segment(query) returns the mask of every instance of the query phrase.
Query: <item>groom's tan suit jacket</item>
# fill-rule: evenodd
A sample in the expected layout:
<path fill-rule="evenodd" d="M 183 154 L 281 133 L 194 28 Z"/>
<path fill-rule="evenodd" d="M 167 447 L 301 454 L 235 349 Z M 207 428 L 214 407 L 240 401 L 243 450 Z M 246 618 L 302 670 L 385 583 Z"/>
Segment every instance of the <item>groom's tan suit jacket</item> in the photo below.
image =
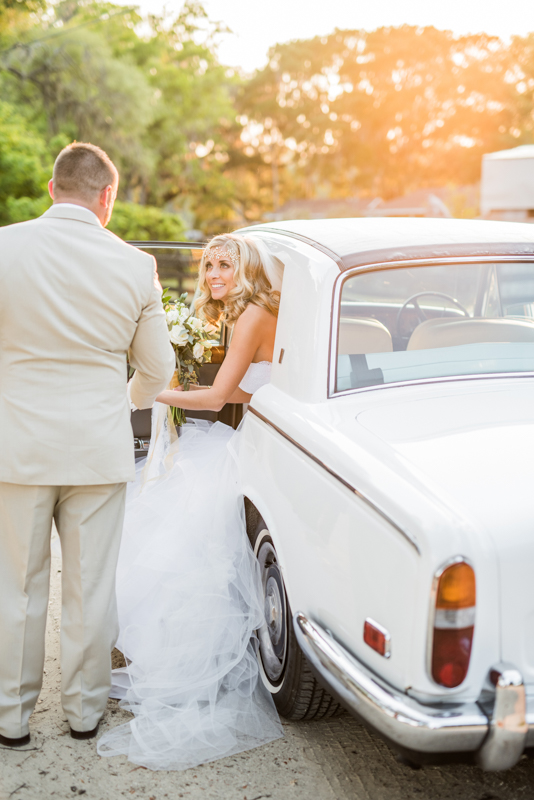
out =
<path fill-rule="evenodd" d="M 95 215 L 83 207 L 56 204 L 39 219 L 0 229 L 0 734 L 15 740 L 28 734 L 30 717 L 41 690 L 50 569 L 50 538 L 53 519 L 60 537 L 63 562 L 61 644 L 62 707 L 73 730 L 90 731 L 98 724 L 106 706 L 111 680 L 110 652 L 119 634 L 115 594 L 115 574 L 123 524 L 126 481 L 134 479 L 134 455 L 129 403 L 126 396 L 127 354 L 136 370 L 130 394 L 137 408 L 149 407 L 171 379 L 174 363 L 153 257 L 126 244 L 102 227 Z"/>
<path fill-rule="evenodd" d="M 126 482 L 134 478 L 134 456 L 129 404 L 126 397 L 127 355 L 129 351 L 131 365 L 137 369 L 131 388 L 131 399 L 138 408 L 148 408 L 173 375 L 174 358 L 166 327 L 154 257 L 128 245 L 101 226 L 96 217 L 84 208 L 56 203 L 39 219 L 0 229 L 0 482 L 30 485 L 91 485 Z"/>

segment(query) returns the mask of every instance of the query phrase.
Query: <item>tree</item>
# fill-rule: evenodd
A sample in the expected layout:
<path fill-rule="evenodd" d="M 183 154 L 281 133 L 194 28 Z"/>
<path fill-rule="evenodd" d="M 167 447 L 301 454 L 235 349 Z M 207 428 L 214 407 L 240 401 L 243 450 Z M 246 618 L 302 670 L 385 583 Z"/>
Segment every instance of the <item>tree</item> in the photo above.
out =
<path fill-rule="evenodd" d="M 122 238 L 128 240 L 139 240 L 176 241 L 184 238 L 185 229 L 183 221 L 178 215 L 169 213 L 154 207 L 116 201 L 112 217 L 108 226 L 110 230 Z"/>
<path fill-rule="evenodd" d="M 225 29 L 209 20 L 200 2 L 189 0 L 178 14 L 153 14 L 143 20 L 134 9 L 99 0 L 0 0 L 0 102 L 17 111 L 21 138 L 13 143 L 13 158 L 21 163 L 31 152 L 48 170 L 60 148 L 73 139 L 94 141 L 110 153 L 121 173 L 119 202 L 135 205 L 118 206 L 116 229 L 133 238 L 143 238 L 150 231 L 177 231 L 176 212 L 191 226 L 212 233 L 262 218 L 266 211 L 276 212 L 288 197 L 344 197 L 360 193 L 387 198 L 417 188 L 468 184 L 478 181 L 482 153 L 534 140 L 534 34 L 508 43 L 486 35 L 455 37 L 451 32 L 405 26 L 367 31 L 336 31 L 329 36 L 274 46 L 267 66 L 245 81 L 217 61 L 217 44 Z M 3 198 L 3 221 L 31 215 L 48 202 L 41 178 L 30 181 L 23 169 Z"/>
<path fill-rule="evenodd" d="M 511 98 L 512 125 L 508 132 L 511 146 L 534 143 L 534 32 L 524 37 L 514 37 L 510 46 L 511 58 L 511 65 L 505 77 L 510 88 Z"/>
<path fill-rule="evenodd" d="M 0 101 L 0 225 L 21 221 L 43 213 L 51 202 L 46 189 L 51 169 L 50 157 L 44 140 L 35 133 L 27 130 L 26 121 L 9 104 Z"/>
<path fill-rule="evenodd" d="M 90 140 L 104 147 L 121 171 L 121 198 L 182 211 L 191 217 L 191 226 L 236 216 L 230 198 L 234 187 L 227 170 L 228 131 L 231 139 L 237 126 L 231 93 L 236 79 L 218 64 L 215 53 L 220 27 L 209 23 L 200 3 L 188 2 L 176 16 L 149 16 L 147 31 L 139 32 L 140 17 L 130 10 L 110 3 L 87 0 L 65 0 L 49 7 L 40 24 L 24 34 L 4 56 L 4 96 L 33 110 L 32 123 L 47 138 L 61 132 L 71 139 Z"/>
<path fill-rule="evenodd" d="M 498 38 L 485 35 L 454 37 L 450 32 L 404 26 L 373 31 L 338 31 L 327 37 L 275 46 L 271 52 L 269 64 L 244 88 L 238 104 L 252 126 L 259 130 L 250 149 L 266 153 L 273 139 L 278 142 L 278 158 L 298 167 L 311 194 L 325 181 L 331 194 L 339 197 L 362 189 L 388 197 L 419 187 L 455 182 L 468 183 L 478 178 L 482 153 L 501 147 L 511 124 L 510 89 L 505 78 L 510 69 L 510 52 Z"/>

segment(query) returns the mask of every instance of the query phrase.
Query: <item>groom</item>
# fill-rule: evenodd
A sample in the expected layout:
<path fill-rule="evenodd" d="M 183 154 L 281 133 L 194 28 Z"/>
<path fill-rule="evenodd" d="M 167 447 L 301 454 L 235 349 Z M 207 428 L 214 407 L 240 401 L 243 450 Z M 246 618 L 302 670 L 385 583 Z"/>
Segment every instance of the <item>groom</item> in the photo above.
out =
<path fill-rule="evenodd" d="M 61 647 L 62 704 L 74 738 L 92 738 L 106 707 L 111 678 L 110 654 L 118 633 L 115 593 L 115 573 L 123 521 L 126 483 L 134 478 L 134 456 L 129 404 L 126 397 L 127 355 L 136 372 L 131 385 L 131 399 L 137 408 L 149 408 L 173 375 L 174 359 L 161 302 L 161 291 L 153 257 L 130 246 L 105 229 L 112 213 L 119 179 L 115 166 L 102 150 L 90 144 L 72 143 L 59 154 L 49 186 L 53 206 L 36 220 L 0 228 L 0 745 L 15 747 L 30 742 L 28 721 L 41 690 L 50 570 L 50 538 L 53 519 L 59 532 L 63 559 Z"/>

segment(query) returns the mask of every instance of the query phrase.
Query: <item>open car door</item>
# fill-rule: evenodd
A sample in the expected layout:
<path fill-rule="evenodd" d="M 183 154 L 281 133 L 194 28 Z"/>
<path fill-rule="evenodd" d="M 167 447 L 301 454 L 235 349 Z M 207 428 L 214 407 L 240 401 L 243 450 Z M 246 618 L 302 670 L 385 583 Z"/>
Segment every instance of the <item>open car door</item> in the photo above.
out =
<path fill-rule="evenodd" d="M 189 242 L 134 241 L 128 243 L 148 252 L 156 258 L 159 277 L 163 287 L 171 289 L 179 295 L 186 291 L 193 296 L 196 288 L 198 276 L 198 266 L 206 243 Z M 148 450 L 151 433 L 151 409 L 134 411 L 131 417 L 134 439 L 136 459 L 145 456 Z M 226 354 L 229 342 L 229 330 L 223 325 L 221 329 L 219 344 L 212 347 L 212 363 L 203 365 L 199 371 L 199 381 L 201 385 L 212 385 Z M 187 411 L 188 418 L 205 419 L 214 422 L 218 420 L 236 429 L 243 416 L 243 404 L 226 404 L 219 412 L 211 411 Z"/>

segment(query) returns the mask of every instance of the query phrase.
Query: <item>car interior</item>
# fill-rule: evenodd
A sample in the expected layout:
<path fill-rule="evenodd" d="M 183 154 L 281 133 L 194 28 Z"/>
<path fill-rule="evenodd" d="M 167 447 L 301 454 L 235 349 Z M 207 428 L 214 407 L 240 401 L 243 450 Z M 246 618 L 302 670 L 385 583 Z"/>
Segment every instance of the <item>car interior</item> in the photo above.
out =
<path fill-rule="evenodd" d="M 347 278 L 342 288 L 337 343 L 336 392 L 403 380 L 473 374 L 534 371 L 534 262 L 474 263 L 419 266 L 363 271 Z"/>

